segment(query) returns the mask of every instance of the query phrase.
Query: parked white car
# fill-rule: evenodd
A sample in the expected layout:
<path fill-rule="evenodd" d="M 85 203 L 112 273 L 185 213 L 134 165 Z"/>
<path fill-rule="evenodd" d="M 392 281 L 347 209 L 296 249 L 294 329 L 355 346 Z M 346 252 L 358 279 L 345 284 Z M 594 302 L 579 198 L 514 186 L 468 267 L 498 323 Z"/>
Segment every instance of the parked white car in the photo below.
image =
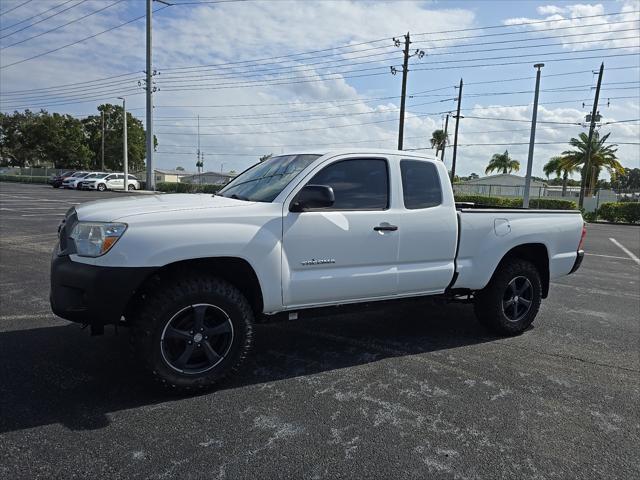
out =
<path fill-rule="evenodd" d="M 100 179 L 105 177 L 110 174 L 104 172 L 93 172 L 81 179 L 77 184 L 77 189 L 81 190 L 88 189 L 88 185 L 94 182 L 95 180 Z"/>
<path fill-rule="evenodd" d="M 86 177 L 91 174 L 91 172 L 83 171 L 79 171 L 70 176 L 65 178 L 62 182 L 61 187 L 67 189 L 76 189 L 79 182 L 83 180 Z"/>
<path fill-rule="evenodd" d="M 275 156 L 243 172 L 216 195 L 200 194 L 158 195 L 91 202 L 70 209 L 61 225 L 51 268 L 51 303 L 54 313 L 66 319 L 90 325 L 93 334 L 102 334 L 105 323 L 131 325 L 135 350 L 151 375 L 174 389 L 206 389 L 237 369 L 250 350 L 253 320 L 279 316 L 297 321 L 307 313 L 334 312 L 344 305 L 421 296 L 439 296 L 449 301 L 473 302 L 478 320 L 501 335 L 516 335 L 526 330 L 535 318 L 553 279 L 572 273 L 582 264 L 585 230 L 580 211 L 499 209 L 470 204 L 456 205 L 445 165 L 435 158 L 401 151 L 346 150 Z"/>
<path fill-rule="evenodd" d="M 103 191 L 110 190 L 123 190 L 124 178 L 124 174 L 118 173 L 100 173 L 102 174 L 91 175 L 83 179 L 80 189 Z M 140 184 L 137 178 L 132 175 L 128 175 L 128 190 L 131 191 L 140 189 Z"/>

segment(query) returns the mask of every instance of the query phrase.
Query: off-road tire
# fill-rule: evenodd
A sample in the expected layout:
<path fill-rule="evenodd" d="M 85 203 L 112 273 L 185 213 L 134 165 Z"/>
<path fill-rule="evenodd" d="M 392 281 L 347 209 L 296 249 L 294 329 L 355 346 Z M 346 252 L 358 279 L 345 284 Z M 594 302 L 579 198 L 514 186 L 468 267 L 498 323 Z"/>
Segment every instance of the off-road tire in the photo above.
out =
<path fill-rule="evenodd" d="M 163 386 L 178 392 L 200 391 L 211 389 L 227 376 L 237 371 L 248 354 L 252 344 L 252 336 L 253 312 L 246 298 L 236 287 L 221 279 L 200 274 L 184 275 L 167 283 L 156 284 L 152 291 L 145 293 L 141 300 L 132 320 L 132 345 L 135 355 L 146 371 Z M 180 373 L 169 362 L 164 355 L 161 342 L 165 328 L 177 313 L 197 304 L 209 304 L 224 311 L 232 325 L 232 339 L 229 348 L 220 363 L 203 373 L 193 374 Z"/>
<path fill-rule="evenodd" d="M 522 333 L 531 325 L 539 310 L 542 297 L 542 288 L 540 275 L 535 265 L 528 261 L 516 258 L 504 260 L 494 274 L 488 285 L 482 290 L 476 293 L 474 306 L 475 314 L 480 323 L 499 335 L 506 336 L 514 336 Z M 511 281 L 524 278 L 530 283 L 530 304 L 527 311 L 518 318 L 510 307 L 504 307 L 511 292 Z M 523 280 L 519 280 L 521 285 L 526 284 Z"/>

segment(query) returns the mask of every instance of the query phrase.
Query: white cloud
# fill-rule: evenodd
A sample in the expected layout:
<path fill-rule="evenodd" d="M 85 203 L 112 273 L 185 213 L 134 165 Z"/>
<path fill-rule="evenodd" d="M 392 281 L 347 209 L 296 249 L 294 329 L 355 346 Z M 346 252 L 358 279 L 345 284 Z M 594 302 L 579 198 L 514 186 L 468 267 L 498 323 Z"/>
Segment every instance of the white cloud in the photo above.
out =
<path fill-rule="evenodd" d="M 638 3 L 634 1 L 626 1 L 620 10 L 621 14 L 613 16 L 595 17 L 607 13 L 602 4 L 577 4 L 561 6 L 550 5 L 538 7 L 537 12 L 545 18 L 529 18 L 525 17 L 511 18 L 504 21 L 505 25 L 515 25 L 523 23 L 538 22 L 531 25 L 525 25 L 520 28 L 526 29 L 545 30 L 552 28 L 563 29 L 565 34 L 581 34 L 577 36 L 566 36 L 560 40 L 562 47 L 575 51 L 605 47 L 612 48 L 635 48 L 639 46 L 637 22 L 640 18 L 638 12 Z"/>
<path fill-rule="evenodd" d="M 541 15 L 552 15 L 564 13 L 566 10 L 565 8 L 553 5 L 548 5 L 544 6 L 540 6 L 536 8 L 537 12 Z"/>

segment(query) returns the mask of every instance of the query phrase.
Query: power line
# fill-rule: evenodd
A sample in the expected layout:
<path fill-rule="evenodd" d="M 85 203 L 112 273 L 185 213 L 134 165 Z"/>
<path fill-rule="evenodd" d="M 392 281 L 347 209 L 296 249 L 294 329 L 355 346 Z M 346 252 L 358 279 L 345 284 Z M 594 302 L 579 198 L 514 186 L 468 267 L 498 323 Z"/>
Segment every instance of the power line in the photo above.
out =
<path fill-rule="evenodd" d="M 248 88 L 258 86 L 272 86 L 315 82 L 384 75 L 387 72 L 353 75 L 343 75 L 343 73 L 351 73 L 366 70 L 364 69 L 357 69 L 344 72 L 325 74 L 324 77 L 300 80 L 292 80 L 299 77 L 281 77 L 276 79 L 268 80 L 229 82 L 196 85 L 196 84 L 177 85 L 164 89 L 164 91 L 171 92 L 201 90 L 219 90 L 233 88 Z M 412 71 L 422 71 L 463 68 L 477 68 L 491 66 L 498 66 L 524 64 L 530 63 L 532 61 L 515 61 L 511 62 L 492 63 L 473 65 L 449 66 L 426 68 L 415 67 Z M 586 56 L 569 58 L 545 59 L 548 62 L 552 62 L 563 61 L 563 62 L 584 60 L 598 58 L 596 59 L 633 56 L 637 56 L 637 53 L 624 54 Z M 572 55 L 572 52 L 554 52 L 547 55 Z M 588 51 L 615 50 L 613 49 L 594 49 Z M 445 62 L 433 62 L 438 64 L 443 63 L 450 63 L 458 61 L 449 61 Z M 466 61 L 480 61 L 484 59 L 463 60 Z M 511 57 L 501 57 L 504 58 L 522 58 L 522 56 Z M 340 75 L 337 77 L 328 78 L 329 75 Z M 537 56 L 535 54 L 526 56 Z M 279 80 L 289 80 L 293 81 L 281 81 Z"/>
<path fill-rule="evenodd" d="M 324 130 L 328 127 L 324 126 L 322 127 L 317 127 L 301 129 L 260 132 L 226 132 L 204 133 L 200 133 L 200 135 L 212 136 L 227 135 L 244 135 L 267 134 L 279 133 L 296 132 L 320 130 Z M 333 126 L 331 127 L 332 129 L 375 124 L 388 122 L 398 120 L 394 118 L 392 119 L 358 123 Z M 185 135 L 183 136 L 199 135 L 196 133 L 170 132 L 157 132 L 158 134 L 173 135 Z M 447 112 L 445 111 L 439 112 L 421 113 L 412 116 L 415 117 L 425 117 L 431 115 L 438 115 Z"/>
<path fill-rule="evenodd" d="M 0 40 L 1 39 L 8 37 L 32 27 L 47 20 L 63 13 L 84 3 L 89 0 L 80 0 L 79 2 L 56 13 L 44 18 L 39 20 L 24 27 L 7 34 L 0 36 Z M 67 2 L 57 6 L 65 5 Z"/>
<path fill-rule="evenodd" d="M 5 15 L 12 12 L 17 9 L 31 2 L 33 0 L 26 0 L 26 1 L 6 11 L 2 12 L 0 12 L 0 16 Z"/>
<path fill-rule="evenodd" d="M 72 83 L 48 87 L 44 87 L 35 89 L 18 90 L 6 92 L 1 95 L 5 96 L 23 93 L 32 93 L 47 90 L 62 89 L 67 87 L 71 87 L 75 89 L 79 85 L 90 84 L 103 81 L 117 78 L 121 78 L 127 76 L 139 75 L 143 72 L 131 72 L 127 73 L 119 74 L 88 81 Z"/>
<path fill-rule="evenodd" d="M 594 32 L 587 32 L 558 35 L 537 36 L 534 38 L 512 39 L 486 42 L 474 42 L 473 46 L 524 42 L 580 36 L 589 35 L 596 35 L 616 33 L 631 30 L 637 31 L 633 28 L 631 29 L 623 29 Z M 542 31 L 549 31 L 564 30 L 567 28 L 580 28 L 600 26 L 607 26 L 631 23 L 636 23 L 638 19 L 583 25 L 578 25 L 571 27 L 566 27 L 560 28 L 556 27 L 542 30 L 531 30 L 516 32 L 505 32 L 498 34 L 493 34 L 489 36 L 500 35 L 508 35 L 532 33 L 538 33 Z M 428 50 L 466 47 L 468 44 L 460 44 L 458 45 L 423 45 L 423 48 L 428 48 Z M 469 36 L 467 37 L 450 37 L 439 39 L 429 39 L 430 42 L 437 41 L 442 41 L 474 39 L 481 36 Z"/>
<path fill-rule="evenodd" d="M 91 98 L 87 98 L 82 100 L 71 101 L 67 102 L 55 103 L 41 104 L 35 105 L 35 107 L 39 108 L 55 106 L 59 106 L 76 104 L 81 103 L 86 103 L 105 100 L 113 100 L 115 93 L 105 97 L 104 95 L 100 97 Z M 140 92 L 138 88 L 134 90 L 130 90 L 124 91 L 119 92 L 120 95 L 132 96 L 144 94 L 144 92 Z M 34 105 L 23 105 L 19 106 L 5 106 L 1 109 L 10 110 L 18 110 L 26 108 L 33 108 Z M 134 109 L 128 109 L 131 110 L 136 110 Z"/>
<path fill-rule="evenodd" d="M 59 51 L 63 49 L 80 43 L 116 29 L 134 22 L 143 18 L 147 15 L 142 15 L 127 21 L 105 30 L 96 33 L 87 37 L 81 39 L 77 41 L 64 45 L 55 49 L 32 56 L 6 65 L 0 66 L 0 69 L 4 69 L 50 54 Z M 168 4 L 153 11 L 154 13 L 165 9 L 169 7 Z"/>
<path fill-rule="evenodd" d="M 159 68 L 163 71 L 169 71 L 208 67 L 217 67 L 225 65 L 248 63 L 253 63 L 270 60 L 320 53 L 375 43 L 392 40 L 393 36 L 380 39 L 334 47 L 291 54 L 230 62 L 213 64 L 188 66 L 168 68 Z M 504 28 L 541 23 L 552 23 L 561 20 L 544 20 L 546 21 L 525 22 L 525 23 L 509 25 L 494 25 L 482 27 L 477 27 L 465 29 L 447 30 L 425 33 L 411 34 L 414 35 L 429 35 L 441 33 L 447 33 L 500 28 Z M 608 22 L 608 23 L 562 27 L 558 27 L 544 30 L 539 29 L 517 32 L 503 32 L 488 36 L 515 34 L 532 33 L 549 30 L 564 30 L 574 28 L 584 28 L 602 25 L 610 25 L 617 22 Z M 570 20 L 575 20 L 598 17 L 606 17 L 616 15 L 639 13 L 640 9 L 636 11 L 575 17 Z M 457 37 L 449 37 L 441 39 L 441 41 L 448 41 L 460 39 L 471 39 L 478 38 L 489 35 L 475 35 L 477 36 Z M 625 21 L 619 23 L 625 23 L 634 21 L 635 20 Z M 429 39 L 429 41 L 440 41 L 436 39 Z"/>
<path fill-rule="evenodd" d="M 82 20 L 101 12 L 118 4 L 125 0 L 116 0 L 116 1 L 104 7 L 61 25 L 46 31 L 40 33 L 19 41 L 15 42 L 0 49 L 3 50 L 39 37 L 55 31 Z"/>
<path fill-rule="evenodd" d="M 468 31 L 515 27 L 546 23 L 551 23 L 563 21 L 571 21 L 580 20 L 588 18 L 605 17 L 621 15 L 627 15 L 636 13 L 640 13 L 640 10 L 633 10 L 635 11 L 622 12 L 605 14 L 601 14 L 582 16 L 576 16 L 569 19 L 562 18 L 560 19 L 553 19 L 528 22 L 515 23 L 507 25 L 502 24 L 480 27 L 474 27 L 462 29 L 447 30 L 431 32 L 427 32 L 412 34 L 415 36 L 429 35 L 443 33 L 451 33 Z M 539 32 L 543 30 L 535 30 Z M 563 27 L 566 28 L 573 28 L 571 27 Z M 585 26 L 591 26 L 590 24 Z"/>
<path fill-rule="evenodd" d="M 24 90 L 11 92 L 7 92 L 6 95 L 19 93 L 40 90 L 60 88 L 68 86 L 77 85 L 84 83 L 82 82 L 78 82 L 76 83 L 38 89 Z M 94 83 L 99 81 L 122 76 L 117 74 L 117 76 L 107 77 L 100 79 L 93 80 L 86 83 Z M 323 51 L 349 47 L 354 45 L 346 45 L 342 47 L 334 47 L 330 49 L 325 49 Z M 250 61 L 248 59 L 247 61 L 237 62 L 233 62 L 226 64 L 216 64 L 221 66 L 228 65 L 232 63 L 245 63 Z M 381 40 L 376 40 L 369 42 L 363 42 L 355 45 L 360 45 L 364 43 L 379 42 L 377 41 L 389 40 L 387 39 L 383 39 Z M 604 32 L 599 32 L 589 33 L 587 32 L 581 35 L 599 34 Z M 391 46 L 385 46 L 379 47 L 373 47 L 373 49 L 387 48 L 391 48 Z M 309 52 L 304 53 L 292 54 L 288 56 L 293 56 L 302 55 Z M 331 60 L 330 62 L 346 61 L 348 60 Z M 183 69 L 190 68 L 200 68 L 198 67 L 179 67 Z M 605 25 L 609 25 L 617 22 L 611 22 L 608 24 L 602 24 Z M 511 42 L 520 41 L 524 41 L 522 40 L 511 40 Z M 578 34 L 566 35 L 569 36 L 580 35 Z M 278 57 L 269 57 L 272 58 L 282 58 L 282 56 Z M 294 60 L 287 60 L 288 63 Z M 595 24 L 587 25 L 588 26 L 592 26 Z M 530 77 L 525 77 L 522 79 L 529 78 Z M 490 42 L 493 43 L 500 43 L 498 42 Z M 377 55 L 384 55 L 382 54 L 374 54 Z M 175 75 L 170 73 L 169 73 L 169 75 Z M 128 74 L 121 74 L 124 75 L 130 75 Z M 545 38 L 544 36 L 539 38 Z M 137 74 L 136 72 L 131 74 Z M 549 38 L 554 38 L 552 37 L 546 37 Z M 334 56 L 335 54 L 329 55 Z M 529 39 L 525 39 L 528 41 Z"/>
<path fill-rule="evenodd" d="M 198 69 L 202 69 L 199 71 L 207 71 L 212 69 L 207 67 L 213 67 L 217 68 L 240 64 L 261 62 L 265 61 L 304 55 L 309 55 L 313 53 L 322 52 L 354 47 L 354 46 L 391 40 L 386 38 L 357 44 L 347 45 L 318 50 L 311 51 L 278 56 L 231 62 L 202 65 L 198 65 L 170 68 L 160 68 L 164 72 L 170 72 L 175 70 Z M 580 25 L 571 27 L 553 28 L 546 30 L 566 30 L 566 28 L 579 28 L 592 27 L 595 25 L 605 25 L 609 26 L 615 23 L 627 23 L 634 22 L 637 20 L 631 20 L 627 21 L 603 23 L 602 24 Z M 328 55 L 316 55 L 310 58 L 298 59 L 301 61 L 316 58 L 322 58 L 353 53 L 359 53 L 366 50 L 360 49 L 350 52 L 332 53 Z M 451 37 L 438 39 L 442 41 L 462 40 L 478 38 L 478 36 L 468 36 L 466 37 Z M 492 43 L 507 43 L 537 40 L 537 39 L 523 39 L 505 40 L 498 42 L 489 42 Z M 299 60 L 282 60 L 277 62 L 269 62 L 257 66 L 275 65 Z M 603 34 L 608 32 L 586 32 L 581 34 L 566 35 L 566 36 Z M 429 47 L 429 49 L 434 48 L 459 48 L 467 45 L 453 45 L 451 46 Z M 537 32 L 541 30 L 532 30 L 521 32 L 511 32 L 511 34 L 517 34 Z M 390 46 L 386 46 L 373 47 L 367 50 L 375 49 L 390 48 Z M 543 38 L 560 38 L 565 36 L 565 35 L 555 37 L 540 37 Z M 509 33 L 502 33 L 494 35 L 503 35 Z"/>
<path fill-rule="evenodd" d="M 26 22 L 32 19 L 42 15 L 49 12 L 49 11 L 54 10 L 71 2 L 76 0 L 66 0 L 66 1 L 60 4 L 54 6 L 44 11 L 26 18 L 20 21 L 10 25 L 9 26 L 1 27 L 0 30 L 1 31 L 12 28 L 16 26 Z"/>
<path fill-rule="evenodd" d="M 244 78 L 261 77 L 266 73 L 277 72 L 287 69 L 296 69 L 295 73 L 310 71 L 316 72 L 319 68 L 302 68 L 317 65 L 327 65 L 324 68 L 348 67 L 373 63 L 382 63 L 394 60 L 396 57 L 394 51 L 379 53 L 345 59 L 333 60 L 294 65 L 285 67 L 279 66 L 263 69 L 254 70 L 250 69 L 241 71 L 219 72 L 196 75 L 178 75 L 178 78 L 174 78 L 177 74 L 170 73 L 161 78 L 162 84 L 180 83 L 192 78 L 194 82 L 206 81 L 201 79 L 207 79 L 211 78 L 216 79 L 225 78 L 232 79 L 240 77 Z M 487 51 L 510 50 L 528 48 L 539 48 L 547 46 L 555 46 L 558 44 L 552 43 L 546 44 L 508 47 L 486 50 Z M 471 51 L 448 52 L 437 54 L 431 54 L 429 57 L 444 55 L 477 53 L 483 50 L 469 50 Z M 631 39 L 638 39 L 640 36 L 629 36 L 612 39 L 597 40 L 600 42 L 608 42 Z M 380 57 L 372 60 L 357 62 L 351 62 L 351 60 L 360 58 L 373 57 L 371 56 Z M 585 42 L 585 39 L 574 42 L 568 42 L 562 45 L 575 44 L 581 44 Z M 531 54 L 527 56 L 555 54 L 557 52 L 547 52 L 549 53 Z M 465 61 L 472 61 L 477 59 L 461 59 L 460 62 Z M 503 58 L 501 57 L 488 57 L 491 58 Z M 630 30 L 637 31 L 637 29 L 631 29 Z M 168 76 L 169 80 L 165 80 Z"/>

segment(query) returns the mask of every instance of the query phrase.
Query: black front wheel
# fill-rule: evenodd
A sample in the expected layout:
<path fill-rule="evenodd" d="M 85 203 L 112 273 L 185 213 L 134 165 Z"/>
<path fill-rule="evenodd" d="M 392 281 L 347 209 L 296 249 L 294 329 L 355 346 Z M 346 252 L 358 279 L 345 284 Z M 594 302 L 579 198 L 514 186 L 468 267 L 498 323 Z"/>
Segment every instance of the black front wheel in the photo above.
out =
<path fill-rule="evenodd" d="M 237 288 L 222 279 L 207 277 L 194 276 L 180 279 L 154 290 L 144 298 L 137 317 L 133 319 L 133 343 L 136 353 L 144 366 L 165 386 L 178 390 L 199 390 L 211 388 L 222 379 L 239 368 L 251 348 L 253 313 L 248 301 Z"/>
<path fill-rule="evenodd" d="M 525 260 L 515 258 L 505 260 L 498 268 L 487 286 L 476 294 L 474 307 L 476 316 L 480 322 L 495 332 L 502 335 L 516 335 L 521 333 L 529 327 L 537 315 L 541 303 L 542 291 L 540 275 L 534 264 Z"/>
<path fill-rule="evenodd" d="M 101 192 L 104 192 L 106 189 L 106 185 L 104 184 L 100 184 L 97 186 L 97 190 Z"/>

